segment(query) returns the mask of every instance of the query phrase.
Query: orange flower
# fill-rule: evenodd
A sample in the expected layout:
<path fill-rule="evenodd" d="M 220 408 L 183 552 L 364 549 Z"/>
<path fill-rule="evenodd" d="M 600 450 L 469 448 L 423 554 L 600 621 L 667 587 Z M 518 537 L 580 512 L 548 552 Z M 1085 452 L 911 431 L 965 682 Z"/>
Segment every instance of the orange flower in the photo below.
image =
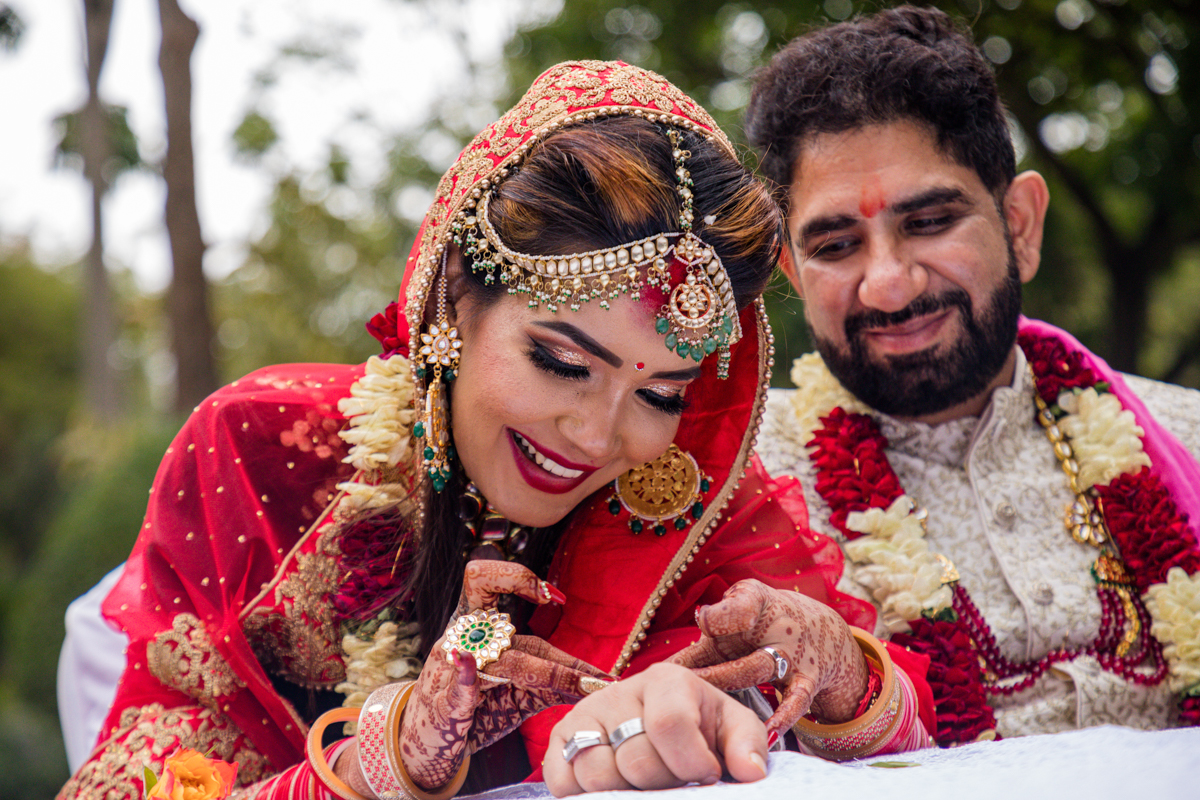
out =
<path fill-rule="evenodd" d="M 207 758 L 199 752 L 182 747 L 166 760 L 162 776 L 157 782 L 152 784 L 147 795 L 148 800 L 223 800 L 229 796 L 233 788 L 237 772 L 237 764 L 229 764 L 220 760 Z M 147 768 L 147 783 L 152 779 L 152 775 Z"/>

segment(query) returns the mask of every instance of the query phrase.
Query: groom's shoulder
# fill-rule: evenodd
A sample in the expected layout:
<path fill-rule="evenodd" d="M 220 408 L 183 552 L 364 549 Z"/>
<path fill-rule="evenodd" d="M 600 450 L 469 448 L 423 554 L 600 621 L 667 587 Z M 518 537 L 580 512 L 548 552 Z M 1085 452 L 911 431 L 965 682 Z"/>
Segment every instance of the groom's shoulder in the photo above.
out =
<path fill-rule="evenodd" d="M 1200 460 L 1200 391 L 1195 389 L 1131 374 L 1121 374 L 1129 388 L 1141 400 L 1155 420 L 1180 441 L 1194 457 Z"/>

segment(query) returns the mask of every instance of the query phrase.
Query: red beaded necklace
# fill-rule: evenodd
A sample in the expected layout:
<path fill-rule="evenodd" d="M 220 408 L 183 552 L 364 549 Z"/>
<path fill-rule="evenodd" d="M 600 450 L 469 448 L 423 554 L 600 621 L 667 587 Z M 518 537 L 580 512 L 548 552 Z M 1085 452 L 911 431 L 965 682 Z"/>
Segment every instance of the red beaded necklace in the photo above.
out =
<path fill-rule="evenodd" d="M 934 692 L 938 720 L 937 741 L 944 746 L 987 736 L 996 726 L 985 694 L 1013 695 L 1031 687 L 1053 664 L 1092 654 L 1103 668 L 1140 685 L 1157 685 L 1169 672 L 1161 644 L 1151 634 L 1152 620 L 1140 596 L 1149 585 L 1163 581 L 1170 566 L 1182 566 L 1190 575 L 1200 568 L 1200 557 L 1183 516 L 1152 469 L 1145 468 L 1080 493 L 1073 477 L 1071 449 L 1054 424 L 1066 413 L 1056 404 L 1061 391 L 1108 388 L 1086 367 L 1080 353 L 1070 351 L 1057 339 L 1023 333 L 1019 340 L 1036 379 L 1040 422 L 1046 429 L 1078 500 L 1068 524 L 1077 541 L 1088 541 L 1101 551 L 1092 569 L 1102 612 L 1098 636 L 1086 647 L 1054 650 L 1035 660 L 1012 661 L 1001 654 L 994 632 L 955 575 L 951 607 L 934 617 L 910 620 L 911 633 L 894 635 L 894 642 L 932 657 L 928 678 Z M 868 415 L 849 413 L 839 407 L 823 418 L 808 446 L 816 472 L 816 489 L 831 508 L 830 522 L 850 540 L 864 535 L 846 526 L 847 515 L 872 508 L 885 509 L 904 493 L 885 453 L 888 442 Z M 1200 709 L 1194 697 L 1182 699 L 1184 719 L 1194 725 L 1200 720 Z"/>

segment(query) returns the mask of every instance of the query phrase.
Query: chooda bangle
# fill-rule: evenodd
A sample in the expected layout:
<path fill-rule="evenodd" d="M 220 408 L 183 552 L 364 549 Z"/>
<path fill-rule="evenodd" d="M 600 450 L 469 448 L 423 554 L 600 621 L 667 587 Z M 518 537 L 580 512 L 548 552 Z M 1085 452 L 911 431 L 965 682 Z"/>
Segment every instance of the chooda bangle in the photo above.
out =
<path fill-rule="evenodd" d="M 904 697 L 890 657 L 884 645 L 873 636 L 852 625 L 850 629 L 869 665 L 883 674 L 877 698 L 863 714 L 847 722 L 838 724 L 822 724 L 803 718 L 796 723 L 793 730 L 802 746 L 812 753 L 827 760 L 842 761 L 869 756 L 878 752 L 893 739 L 901 722 L 914 715 L 901 713 Z"/>
<path fill-rule="evenodd" d="M 385 685 L 374 691 L 365 702 L 358 718 L 358 755 L 361 771 L 372 791 L 382 800 L 446 800 L 458 793 L 466 778 L 471 757 L 464 752 L 462 764 L 453 778 L 438 791 L 429 792 L 417 787 L 405 770 L 399 754 L 399 726 L 402 713 L 415 686 L 415 682 L 403 682 Z"/>
<path fill-rule="evenodd" d="M 306 758 L 318 781 L 327 789 L 342 800 L 370 800 L 365 796 L 360 794 L 335 775 L 326 758 L 322 745 L 323 733 L 329 725 L 341 722 L 351 722 L 359 716 L 359 710 L 355 708 L 337 708 L 322 714 L 311 727 L 306 742 Z"/>

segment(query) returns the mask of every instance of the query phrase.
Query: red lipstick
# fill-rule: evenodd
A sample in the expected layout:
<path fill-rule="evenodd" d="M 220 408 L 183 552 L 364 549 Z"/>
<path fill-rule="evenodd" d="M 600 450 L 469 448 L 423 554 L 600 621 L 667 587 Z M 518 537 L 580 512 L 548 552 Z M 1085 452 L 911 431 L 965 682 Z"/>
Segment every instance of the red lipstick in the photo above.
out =
<path fill-rule="evenodd" d="M 521 476 L 533 489 L 551 494 L 562 494 L 572 491 L 586 481 L 597 468 L 571 461 L 544 447 L 524 433 L 520 433 L 509 429 L 509 439 L 515 464 Z M 518 436 L 526 441 L 543 456 L 566 468 L 581 471 L 581 475 L 571 478 L 555 475 L 536 463 L 534 459 L 517 440 Z"/>

